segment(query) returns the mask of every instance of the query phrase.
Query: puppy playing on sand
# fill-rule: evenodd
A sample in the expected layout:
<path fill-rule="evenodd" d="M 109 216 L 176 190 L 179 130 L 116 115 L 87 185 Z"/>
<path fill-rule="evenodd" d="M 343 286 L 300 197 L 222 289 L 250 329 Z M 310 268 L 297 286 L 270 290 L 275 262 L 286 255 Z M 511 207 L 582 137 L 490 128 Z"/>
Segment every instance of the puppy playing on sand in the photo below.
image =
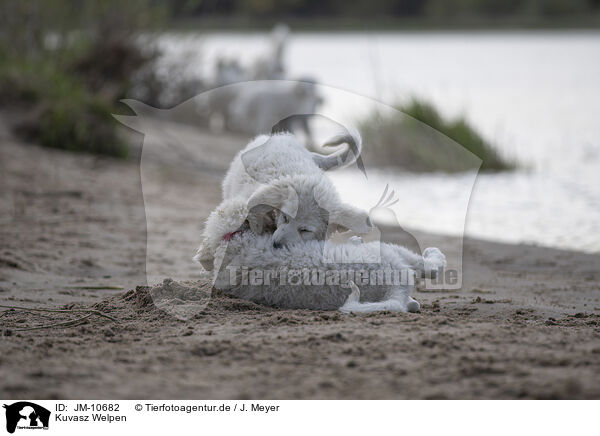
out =
<path fill-rule="evenodd" d="M 358 234 L 367 235 L 375 230 L 367 213 L 342 202 L 324 171 L 354 162 L 360 154 L 361 140 L 357 132 L 332 138 L 326 145 L 348 144 L 344 148 L 328 156 L 311 153 L 291 134 L 262 135 L 258 137 L 235 157 L 223 182 L 224 200 L 208 217 L 203 235 L 203 242 L 194 258 L 208 271 L 213 271 L 213 284 L 227 294 L 258 303 L 285 308 L 295 308 L 365 312 L 385 310 L 411 312 L 419 311 L 419 303 L 410 297 L 416 278 L 434 275 L 445 266 L 445 256 L 436 248 L 428 248 L 420 255 L 397 245 L 382 243 L 378 240 L 364 242 Z M 291 272 L 299 272 L 301 281 L 289 281 Z M 392 199 L 393 191 L 386 200 L 387 186 L 378 205 Z M 244 280 L 250 275 L 261 278 L 258 282 Z M 369 280 L 363 280 L 365 273 Z"/>
<path fill-rule="evenodd" d="M 411 297 L 416 278 L 435 277 L 446 265 L 445 256 L 436 248 L 428 248 L 420 255 L 400 246 L 377 241 L 365 242 L 355 235 L 342 242 L 310 240 L 291 243 L 280 249 L 274 248 L 269 234 L 258 235 L 250 231 L 232 233 L 224 221 L 221 227 L 221 236 L 214 257 L 213 285 L 228 295 L 266 305 L 292 309 L 340 310 L 344 312 L 369 312 L 386 310 L 390 311 L 411 312 L 419 311 L 421 305 Z M 213 217 L 220 216 L 218 208 Z M 223 234 L 231 236 L 224 239 Z"/>
<path fill-rule="evenodd" d="M 367 233 L 372 227 L 368 213 L 342 202 L 332 183 L 325 175 L 324 171 L 348 165 L 356 161 L 361 152 L 361 139 L 357 131 L 333 137 L 325 146 L 344 145 L 341 149 L 328 156 L 309 152 L 294 135 L 287 133 L 258 136 L 236 155 L 223 182 L 223 201 L 208 219 L 204 230 L 202 243 L 197 258 L 206 269 L 212 269 L 215 251 L 223 236 L 221 228 L 233 229 L 224 235 L 250 230 L 256 235 L 271 234 L 271 247 L 278 249 L 300 241 L 324 240 L 330 232 L 350 230 L 359 233 Z"/>

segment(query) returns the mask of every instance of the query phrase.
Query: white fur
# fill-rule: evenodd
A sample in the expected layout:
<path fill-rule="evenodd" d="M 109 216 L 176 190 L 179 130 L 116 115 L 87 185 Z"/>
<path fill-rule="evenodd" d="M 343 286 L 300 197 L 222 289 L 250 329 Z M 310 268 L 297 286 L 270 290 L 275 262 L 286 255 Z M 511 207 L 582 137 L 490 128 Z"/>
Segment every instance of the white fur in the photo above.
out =
<path fill-rule="evenodd" d="M 309 241 L 297 243 L 281 249 L 273 249 L 269 236 L 253 234 L 250 230 L 235 235 L 228 242 L 222 241 L 216 249 L 214 281 L 216 287 L 228 295 L 262 304 L 293 309 L 340 310 L 344 312 L 368 312 L 386 310 L 393 311 L 414 312 L 419 310 L 419 303 L 410 297 L 414 285 L 409 282 L 398 283 L 374 282 L 357 286 L 354 280 L 340 283 L 291 284 L 287 281 L 281 282 L 273 274 L 271 283 L 264 282 L 267 272 L 309 271 L 312 275 L 314 270 L 323 273 L 341 271 L 361 271 L 368 276 L 379 271 L 404 271 L 407 279 L 410 275 L 420 277 L 424 274 L 423 266 L 437 270 L 445 266 L 445 258 L 437 248 L 427 248 L 425 258 L 397 245 L 377 242 L 359 243 L 355 240 L 342 244 L 329 244 L 324 241 Z M 263 278 L 263 284 L 241 283 L 242 267 L 247 268 L 248 274 L 252 271 L 260 271 Z M 352 252 L 353 263 L 347 263 L 348 252 Z"/>
<path fill-rule="evenodd" d="M 235 156 L 225 177 L 222 184 L 224 200 L 242 197 L 248 199 L 261 184 L 267 184 L 275 180 L 298 175 L 305 177 L 311 176 L 322 177 L 323 171 L 315 164 L 309 151 L 291 134 L 278 134 L 274 135 L 261 135 L 255 138 Z M 260 152 L 253 156 L 249 152 L 261 146 Z"/>
<path fill-rule="evenodd" d="M 203 235 L 203 242 L 194 259 L 202 263 L 205 269 L 214 271 L 214 285 L 229 295 L 263 304 L 286 308 L 333 310 L 338 309 L 345 312 L 398 311 L 419 311 L 419 303 L 410 297 L 414 284 L 409 281 L 401 283 L 360 283 L 360 289 L 351 276 L 349 281 L 311 284 L 292 284 L 278 280 L 268 283 L 242 283 L 242 267 L 254 271 L 281 273 L 289 270 L 316 272 L 364 271 L 367 275 L 383 271 L 405 272 L 404 280 L 430 275 L 445 266 L 445 257 L 437 248 L 427 248 L 422 256 L 397 245 L 375 241 L 363 243 L 355 234 L 339 241 L 325 240 L 329 229 L 320 229 L 310 238 L 299 237 L 285 239 L 302 226 L 327 226 L 327 222 L 319 214 L 322 208 L 328 212 L 329 225 L 364 233 L 372 229 L 367 219 L 368 214 L 342 202 L 332 184 L 314 158 L 290 133 L 268 136 L 259 136 L 235 157 L 223 183 L 223 201 L 208 217 Z M 281 211 L 280 216 L 290 216 L 295 221 L 282 224 L 276 220 L 270 223 L 276 227 L 274 234 L 263 232 L 263 226 L 268 219 L 260 210 L 261 204 Z M 275 249 L 273 240 L 282 236 L 287 243 Z M 223 236 L 237 232 L 227 240 Z"/>
<path fill-rule="evenodd" d="M 258 136 L 236 155 L 223 181 L 223 201 L 207 219 L 198 258 L 207 269 L 211 268 L 215 250 L 224 234 L 223 227 L 233 231 L 240 229 L 246 220 L 255 234 L 262 234 L 269 225 L 275 233 L 273 239 L 282 245 L 313 239 L 324 239 L 329 229 L 338 227 L 364 233 L 371 229 L 367 213 L 342 202 L 331 181 L 324 175 L 324 171 L 315 162 L 315 155 L 307 150 L 291 133 Z M 267 206 L 267 211 L 275 209 L 290 217 L 290 221 L 284 224 L 268 217 L 264 209 L 256 209 L 261 205 Z M 353 138 L 360 152 L 360 137 L 355 132 Z M 358 156 L 353 155 L 339 165 L 343 165 L 355 160 Z M 307 227 L 311 232 L 303 232 Z"/>

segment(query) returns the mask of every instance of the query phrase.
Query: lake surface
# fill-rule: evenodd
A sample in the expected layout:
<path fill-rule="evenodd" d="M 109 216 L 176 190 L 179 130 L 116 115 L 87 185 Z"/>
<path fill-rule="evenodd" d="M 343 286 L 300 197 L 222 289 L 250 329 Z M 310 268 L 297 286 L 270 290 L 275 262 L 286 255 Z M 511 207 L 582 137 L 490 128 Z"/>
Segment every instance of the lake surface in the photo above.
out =
<path fill-rule="evenodd" d="M 320 33 L 292 33 L 285 58 L 290 78 L 314 77 L 318 82 L 391 104 L 416 96 L 428 98 L 448 117 L 463 115 L 487 138 L 494 142 L 501 154 L 518 162 L 522 169 L 509 173 L 477 175 L 469 203 L 464 230 L 470 236 L 508 242 L 523 242 L 600 253 L 600 31 L 544 32 Z M 404 174 L 371 170 L 368 185 L 354 186 L 354 174 L 341 172 L 332 175 L 343 196 L 360 207 L 373 207 L 373 192 L 389 183 L 402 198 L 394 210 L 400 223 L 405 226 L 438 233 L 458 234 L 462 232 L 464 220 L 457 211 L 453 196 L 471 189 L 473 174 Z M 174 58 L 186 56 L 191 72 L 208 75 L 217 56 L 237 57 L 246 66 L 269 50 L 269 38 L 267 33 L 231 34 L 216 33 L 189 35 L 165 35 L 160 42 Z M 325 104 L 330 110 L 350 112 L 357 119 L 364 115 L 367 107 L 358 103 L 349 107 L 349 101 L 326 99 Z"/>

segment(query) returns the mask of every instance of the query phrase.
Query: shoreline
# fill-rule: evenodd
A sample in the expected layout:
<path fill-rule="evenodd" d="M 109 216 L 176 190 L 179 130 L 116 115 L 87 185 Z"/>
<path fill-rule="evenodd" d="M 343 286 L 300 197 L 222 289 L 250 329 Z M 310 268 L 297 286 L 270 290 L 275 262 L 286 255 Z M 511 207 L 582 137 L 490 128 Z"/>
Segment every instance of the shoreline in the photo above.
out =
<path fill-rule="evenodd" d="M 358 19 L 342 19 L 334 17 L 300 20 L 293 17 L 284 17 L 260 20 L 255 17 L 249 18 L 234 18 L 223 16 L 216 16 L 208 18 L 182 19 L 176 19 L 166 28 L 158 30 L 205 33 L 218 31 L 229 32 L 268 32 L 279 23 L 286 23 L 296 32 L 402 32 L 449 32 L 542 31 L 597 31 L 600 20 L 600 14 L 587 14 L 582 16 L 564 19 L 552 19 L 541 17 L 526 17 L 510 16 L 505 18 L 465 17 L 457 17 L 449 24 L 448 17 L 391 19 L 386 17 Z"/>

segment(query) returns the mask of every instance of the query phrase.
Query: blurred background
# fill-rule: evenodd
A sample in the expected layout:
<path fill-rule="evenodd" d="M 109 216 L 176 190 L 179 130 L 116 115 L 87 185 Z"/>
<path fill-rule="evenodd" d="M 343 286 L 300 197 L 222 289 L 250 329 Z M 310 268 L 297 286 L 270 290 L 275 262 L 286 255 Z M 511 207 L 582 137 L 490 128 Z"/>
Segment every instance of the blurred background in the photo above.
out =
<path fill-rule="evenodd" d="M 20 142 L 125 160 L 139 160 L 140 139 L 122 127 L 111 114 L 132 115 L 132 105 L 119 102 L 128 98 L 162 110 L 151 114 L 243 145 L 245 140 L 293 114 L 329 113 L 358 128 L 363 136 L 369 183 L 357 183 L 353 171 L 331 174 L 344 198 L 368 209 L 388 182 L 402 199 L 395 213 L 402 226 L 434 233 L 469 236 L 513 243 L 525 243 L 590 252 L 600 252 L 600 31 L 600 0 L 377 0 L 355 2 L 279 0 L 68 1 L 1 0 L 0 5 L 0 111 L 4 139 L 15 136 Z M 285 126 L 301 136 L 308 147 L 318 151 L 327 129 L 311 118 L 289 121 Z M 456 144 L 478 157 L 477 164 L 462 159 Z M 455 204 L 460 197 L 462 209 L 466 191 L 469 210 L 465 221 Z M 273 83 L 257 82 L 243 91 L 234 84 L 258 80 L 280 80 Z M 208 98 L 195 97 L 222 86 Z M 449 138 L 449 146 L 440 145 L 440 138 Z"/>

